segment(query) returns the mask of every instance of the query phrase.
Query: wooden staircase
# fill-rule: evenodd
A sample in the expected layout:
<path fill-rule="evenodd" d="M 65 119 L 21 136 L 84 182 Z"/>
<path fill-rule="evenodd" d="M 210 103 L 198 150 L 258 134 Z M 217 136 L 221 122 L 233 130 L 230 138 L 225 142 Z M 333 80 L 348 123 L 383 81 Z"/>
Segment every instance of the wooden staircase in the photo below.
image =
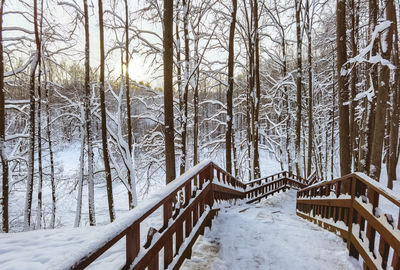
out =
<path fill-rule="evenodd" d="M 141 205 L 130 211 L 129 218 L 122 221 L 118 220 L 108 226 L 112 226 L 116 223 L 124 224 L 114 229 L 111 235 L 104 235 L 104 239 L 98 239 L 98 247 L 86 250 L 84 254 L 70 266 L 70 269 L 84 269 L 108 250 L 116 243 L 125 237 L 126 247 L 126 262 L 122 269 L 147 269 L 152 270 L 160 268 L 160 264 L 165 269 L 179 269 L 185 259 L 191 257 L 191 249 L 198 236 L 203 233 L 206 226 L 211 227 L 212 220 L 219 209 L 213 208 L 214 202 L 242 199 L 249 203 L 256 202 L 277 192 L 291 188 L 301 189 L 307 186 L 307 180 L 287 172 L 283 172 L 246 183 L 244 183 L 222 169 L 211 161 L 207 160 L 202 162 L 166 186 L 164 191 L 150 201 Z M 162 225 L 158 228 L 144 228 L 146 219 L 160 211 L 162 212 Z M 141 234 L 148 229 L 145 241 L 141 240 Z"/>
<path fill-rule="evenodd" d="M 384 186 L 362 174 L 355 173 L 330 181 L 320 181 L 315 175 L 307 180 L 286 171 L 244 183 L 222 169 L 211 161 L 205 160 L 166 186 L 163 192 L 130 211 L 128 217 L 120 219 L 109 225 L 112 233 L 106 235 L 97 241 L 98 245 L 85 250 L 80 258 L 70 265 L 70 269 L 84 269 L 112 247 L 118 241 L 125 241 L 126 260 L 122 269 L 179 269 L 186 258 L 190 258 L 192 247 L 199 235 L 204 233 L 205 227 L 210 227 L 213 219 L 219 209 L 214 207 L 215 202 L 241 199 L 248 203 L 253 203 L 281 191 L 291 188 L 297 189 L 297 215 L 338 234 L 346 241 L 350 255 L 356 258 L 362 257 L 365 269 L 385 269 L 390 266 L 396 270 L 400 270 L 400 220 L 396 223 L 391 214 L 383 214 L 378 207 L 379 198 L 384 198 L 391 204 L 391 208 L 400 213 L 400 199 Z M 158 214 L 161 223 L 157 228 L 146 226 L 148 218 Z M 147 232 L 146 237 L 140 237 Z"/>

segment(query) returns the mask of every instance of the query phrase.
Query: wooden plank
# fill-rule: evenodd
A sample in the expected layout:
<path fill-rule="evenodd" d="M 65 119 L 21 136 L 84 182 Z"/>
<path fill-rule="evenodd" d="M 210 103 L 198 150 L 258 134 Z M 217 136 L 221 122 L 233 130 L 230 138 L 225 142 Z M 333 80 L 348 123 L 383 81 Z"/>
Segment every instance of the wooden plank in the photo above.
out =
<path fill-rule="evenodd" d="M 370 252 L 365 250 L 364 249 L 358 239 L 352 233 L 350 236 L 350 241 L 348 242 L 352 243 L 355 248 L 361 256 L 366 264 L 370 270 L 376 270 L 380 269 L 380 267 L 376 265 L 374 261 L 367 252 Z"/>
<path fill-rule="evenodd" d="M 210 210 L 207 216 L 202 222 L 199 228 L 199 229 L 189 243 L 181 253 L 180 252 L 181 255 L 174 266 L 173 267 L 174 270 L 179 270 L 182 265 L 184 261 L 188 256 L 191 252 L 192 248 L 196 241 L 198 237 L 207 225 L 207 224 L 211 224 L 211 220 L 212 220 L 214 216 L 216 216 L 219 209 L 213 209 L 211 210 Z"/>
<path fill-rule="evenodd" d="M 130 265 L 136 257 L 139 252 L 140 248 L 140 223 L 136 221 L 129 229 L 126 235 L 126 265 Z"/>
<path fill-rule="evenodd" d="M 376 230 L 385 241 L 390 244 L 390 246 L 394 249 L 397 254 L 400 254 L 400 239 L 398 238 L 381 223 L 381 221 L 374 216 L 357 201 L 354 202 L 354 207 L 357 211 L 360 215 L 361 214 L 374 230 Z"/>
<path fill-rule="evenodd" d="M 320 219 L 308 216 L 303 213 L 296 211 L 296 214 L 302 218 L 303 218 L 312 222 L 320 226 L 320 227 L 324 227 L 328 230 L 334 233 L 335 233 L 339 232 L 340 236 L 344 239 L 348 239 L 348 231 L 341 228 L 326 222 Z"/>
<path fill-rule="evenodd" d="M 345 207 L 350 208 L 352 203 L 351 199 L 297 199 L 297 201 L 304 204 L 317 205 L 327 206 L 340 207 Z"/>

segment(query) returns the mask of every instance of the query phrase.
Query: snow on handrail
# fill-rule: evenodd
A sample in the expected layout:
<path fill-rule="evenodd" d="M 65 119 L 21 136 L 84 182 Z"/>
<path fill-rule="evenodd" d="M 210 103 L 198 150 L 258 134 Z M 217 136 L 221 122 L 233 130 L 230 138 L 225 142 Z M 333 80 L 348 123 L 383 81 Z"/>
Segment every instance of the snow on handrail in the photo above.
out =
<path fill-rule="evenodd" d="M 315 184 L 298 191 L 297 196 L 297 214 L 301 217 L 307 219 L 341 235 L 346 240 L 350 255 L 358 259 L 360 255 L 364 261 L 364 265 L 370 269 L 384 269 L 392 267 L 392 269 L 400 269 L 400 200 L 398 195 L 373 179 L 362 173 L 358 172 L 346 175 L 340 178 Z M 384 204 L 379 204 L 381 200 Z M 395 220 L 397 214 L 397 224 Z M 342 228 L 345 223 L 345 229 Z"/>
<path fill-rule="evenodd" d="M 191 234 L 197 237 L 199 233 L 206 225 L 210 223 L 215 211 L 207 211 L 205 206 L 212 208 L 213 203 L 216 198 L 225 200 L 244 197 L 243 189 L 245 187 L 243 183 L 220 168 L 210 160 L 204 160 L 171 182 L 160 192 L 154 195 L 144 203 L 137 206 L 122 217 L 118 218 L 112 223 L 102 228 L 104 232 L 100 237 L 92 240 L 83 247 L 78 247 L 80 258 L 71 256 L 62 262 L 71 269 L 84 269 L 123 237 L 126 236 L 126 263 L 123 269 L 131 269 L 158 268 L 158 257 L 164 249 L 164 268 L 168 267 L 173 261 L 184 262 L 175 256 L 188 256 L 187 248 L 191 248 L 186 241 L 192 243 Z M 159 238 L 147 248 L 143 248 L 140 238 L 140 223 L 160 208 L 163 210 L 163 227 L 157 230 L 161 234 Z M 212 182 L 215 176 L 215 172 L 224 179 L 223 188 L 213 188 Z M 200 192 L 192 191 L 195 184 Z M 173 250 L 180 250 L 179 254 L 173 254 Z M 183 226 L 185 226 L 185 235 L 183 235 Z M 171 239 L 176 234 L 176 240 Z M 199 221 L 201 225 L 197 226 Z"/>

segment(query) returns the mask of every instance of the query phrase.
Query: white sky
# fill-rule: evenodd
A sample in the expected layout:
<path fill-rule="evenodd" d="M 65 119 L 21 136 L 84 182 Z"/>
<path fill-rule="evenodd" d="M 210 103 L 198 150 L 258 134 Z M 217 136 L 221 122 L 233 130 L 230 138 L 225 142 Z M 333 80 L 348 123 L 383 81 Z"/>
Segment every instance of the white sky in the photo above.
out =
<path fill-rule="evenodd" d="M 47 19 L 53 23 L 59 23 L 67 27 L 71 27 L 73 18 L 78 13 L 71 7 L 64 8 L 56 4 L 57 0 L 45 0 L 44 11 Z M 89 0 L 89 6 L 95 7 L 90 9 L 89 21 L 90 27 L 90 59 L 92 68 L 98 67 L 99 61 L 99 40 L 98 19 L 97 0 Z M 153 80 L 154 71 L 150 69 L 150 64 L 146 62 L 143 56 L 135 52 L 130 63 L 130 75 L 134 81 L 149 81 Z M 4 18 L 4 28 L 9 27 L 21 27 L 33 32 L 33 25 L 26 20 L 19 14 L 7 14 Z M 116 77 L 120 72 L 120 55 L 119 50 L 107 57 L 107 64 L 110 69 L 114 69 L 113 73 Z M 83 58 L 84 40 L 84 32 L 82 23 L 80 23 L 74 39 L 77 44 L 74 49 L 81 52 L 80 58 Z M 11 0 L 6 1 L 5 12 L 10 11 L 25 11 L 30 12 L 27 7 L 21 4 L 20 0 Z M 139 22 L 140 27 L 160 33 L 162 33 L 161 25 L 151 25 L 147 23 Z M 105 35 L 106 50 L 111 46 L 115 36 L 111 31 L 107 31 Z M 6 31 L 3 37 L 30 36 L 20 31 Z M 128 1 L 131 12 L 136 11 L 139 7 L 143 6 L 142 1 Z M 118 1 L 119 6 L 116 12 L 124 18 L 123 1 Z M 83 0 L 62 0 L 66 2 L 78 4 L 83 11 Z M 162 82 L 159 80 L 151 82 L 153 86 L 161 86 Z M 71 56 L 62 56 L 63 60 L 68 61 L 69 57 L 73 58 L 77 61 L 78 57 Z M 104 10 L 109 9 L 108 1 L 103 1 Z M 47 2 L 51 2 L 47 8 L 46 5 Z M 134 44 L 132 44 L 130 49 L 134 49 Z M 18 52 L 11 52 L 18 55 Z M 34 50 L 32 47 L 28 49 Z M 83 61 L 80 62 L 83 66 Z"/>

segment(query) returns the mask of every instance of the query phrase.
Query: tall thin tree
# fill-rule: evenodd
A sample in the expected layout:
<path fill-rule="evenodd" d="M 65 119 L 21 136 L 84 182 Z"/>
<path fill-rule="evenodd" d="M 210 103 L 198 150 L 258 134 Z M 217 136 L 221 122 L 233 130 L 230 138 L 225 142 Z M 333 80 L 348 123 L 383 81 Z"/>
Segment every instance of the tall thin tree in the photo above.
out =
<path fill-rule="evenodd" d="M 337 69 L 339 106 L 339 128 L 340 150 L 340 160 L 341 176 L 350 173 L 351 167 L 351 159 L 349 135 L 349 107 L 347 104 L 349 97 L 346 72 L 343 66 L 347 62 L 346 39 L 346 5 L 345 1 L 337 0 L 336 15 L 336 33 L 337 55 Z"/>
<path fill-rule="evenodd" d="M 300 159 L 301 133 L 302 99 L 302 43 L 301 18 L 301 10 L 302 0 L 295 0 L 295 6 L 296 28 L 297 52 L 296 56 L 297 62 L 296 86 L 297 90 L 296 101 L 297 105 L 296 118 L 296 130 L 295 151 L 295 160 L 296 174 L 300 176 Z"/>
<path fill-rule="evenodd" d="M 6 126 L 5 97 L 4 81 L 3 48 L 3 40 L 2 36 L 3 28 L 3 12 L 5 0 L 1 0 L 0 5 L 0 153 L 2 165 L 2 199 L 1 203 L 2 205 L 2 232 L 8 233 L 9 229 L 8 210 L 9 193 L 8 160 L 5 151 L 5 130 Z"/>
<path fill-rule="evenodd" d="M 108 205 L 109 211 L 110 221 L 113 222 L 115 218 L 114 205 L 113 199 L 112 184 L 112 178 L 109 157 L 107 134 L 106 106 L 105 101 L 105 60 L 104 37 L 104 30 L 103 13 L 103 9 L 102 0 L 98 0 L 99 18 L 100 45 L 100 97 L 101 119 L 102 138 L 103 154 L 104 166 L 106 179 L 107 193 Z"/>
<path fill-rule="evenodd" d="M 164 90 L 164 119 L 165 141 L 165 153 L 166 175 L 166 183 L 168 183 L 175 179 L 176 175 L 175 166 L 175 158 L 174 135 L 174 123 L 173 100 L 173 0 L 164 0 L 163 32 L 163 45 L 164 51 L 163 56 Z"/>
<path fill-rule="evenodd" d="M 228 80 L 227 103 L 227 125 L 225 141 L 226 141 L 226 168 L 227 172 L 232 173 L 232 143 L 234 143 L 232 140 L 232 135 L 233 129 L 232 131 L 233 119 L 233 99 L 234 77 L 234 50 L 235 34 L 235 30 L 237 7 L 237 0 L 232 0 L 232 13 L 229 36 L 228 61 Z"/>
<path fill-rule="evenodd" d="M 125 86 L 126 96 L 127 118 L 127 127 L 129 152 L 132 156 L 132 146 L 133 144 L 132 127 L 131 110 L 130 91 L 129 63 L 130 62 L 129 51 L 129 11 L 128 0 L 124 0 L 125 2 Z M 131 210 L 134 206 L 134 202 L 131 190 L 128 193 L 128 199 L 129 207 Z M 127 175 L 129 188 L 132 189 L 131 176 L 132 173 L 128 167 L 127 170 Z"/>
<path fill-rule="evenodd" d="M 377 90 L 376 101 L 375 122 L 373 132 L 373 141 L 371 147 L 371 164 L 369 173 L 372 178 L 379 181 L 382 159 L 382 154 L 385 131 L 385 124 L 387 105 L 390 89 L 390 69 L 388 65 L 381 65 L 379 77 L 379 85 Z M 391 61 L 391 56 L 393 44 L 394 23 L 395 11 L 393 0 L 387 0 L 385 4 L 386 18 L 392 23 L 381 37 L 381 50 L 382 58 L 388 61 Z"/>
<path fill-rule="evenodd" d="M 35 145 L 35 127 L 36 129 L 35 120 L 35 108 L 36 104 L 35 99 L 35 87 L 36 71 L 38 63 L 41 58 L 41 50 L 39 33 L 38 24 L 38 5 L 37 0 L 34 0 L 33 5 L 33 19 L 36 48 L 35 56 L 33 62 L 31 66 L 30 75 L 30 93 L 29 124 L 29 132 L 28 171 L 25 206 L 24 215 L 24 229 L 25 231 L 30 229 L 31 219 L 32 200 L 33 186 L 34 171 Z"/>

